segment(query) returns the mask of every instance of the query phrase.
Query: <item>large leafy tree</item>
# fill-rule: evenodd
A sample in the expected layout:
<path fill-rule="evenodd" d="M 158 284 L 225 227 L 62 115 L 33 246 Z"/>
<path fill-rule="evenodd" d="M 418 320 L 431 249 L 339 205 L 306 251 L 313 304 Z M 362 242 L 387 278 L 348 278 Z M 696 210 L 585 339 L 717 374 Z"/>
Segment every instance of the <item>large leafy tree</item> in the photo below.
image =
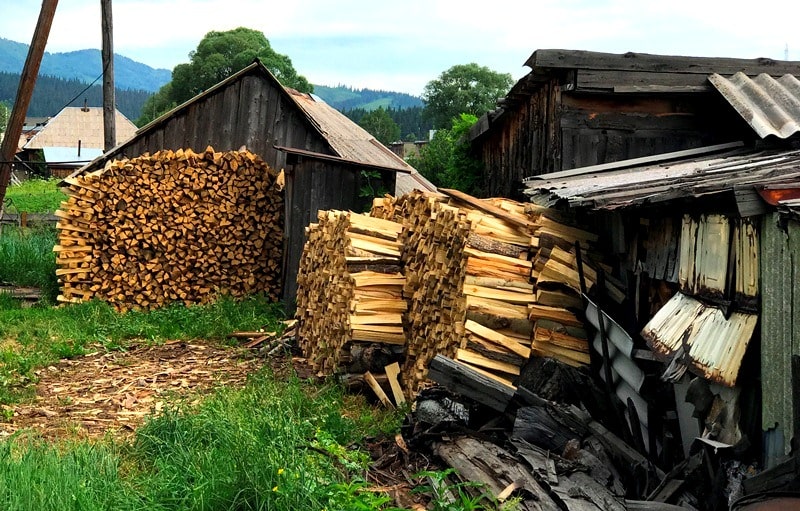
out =
<path fill-rule="evenodd" d="M 437 78 L 427 83 L 423 92 L 423 98 L 426 103 L 425 116 L 432 121 L 435 128 L 448 128 L 454 119 L 463 113 L 479 116 L 495 108 L 497 99 L 505 96 L 513 83 L 511 75 L 507 73 L 500 73 L 474 63 L 453 66 L 445 71 Z"/>
<path fill-rule="evenodd" d="M 223 32 L 211 31 L 199 42 L 197 49 L 189 53 L 190 62 L 176 65 L 172 73 L 172 81 L 167 84 L 145 103 L 142 116 L 136 123 L 141 126 L 179 104 L 184 102 L 247 66 L 258 58 L 283 85 L 305 92 L 313 92 L 313 87 L 306 78 L 298 74 L 288 56 L 275 52 L 263 32 L 243 27 Z"/>
<path fill-rule="evenodd" d="M 461 114 L 452 120 L 450 129 L 438 129 L 432 139 L 421 150 L 419 156 L 408 157 L 408 162 L 439 188 L 453 188 L 477 196 L 482 196 L 482 175 L 483 165 L 470 152 L 468 133 L 472 125 L 477 121 L 477 117 L 471 114 Z"/>
<path fill-rule="evenodd" d="M 387 145 L 400 139 L 401 133 L 399 125 L 395 122 L 387 111 L 382 108 L 378 108 L 364 114 L 358 123 L 363 128 L 377 139 L 381 144 Z"/>

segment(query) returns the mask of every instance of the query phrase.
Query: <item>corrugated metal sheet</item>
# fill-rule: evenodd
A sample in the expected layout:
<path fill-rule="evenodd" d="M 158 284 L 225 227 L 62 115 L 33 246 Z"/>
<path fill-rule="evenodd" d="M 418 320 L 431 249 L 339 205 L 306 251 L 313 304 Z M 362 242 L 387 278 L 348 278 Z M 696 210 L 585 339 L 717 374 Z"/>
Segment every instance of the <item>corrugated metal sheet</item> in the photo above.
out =
<path fill-rule="evenodd" d="M 24 149 L 39 149 L 47 147 L 78 147 L 79 140 L 83 148 L 104 149 L 103 114 L 103 109 L 99 107 L 82 108 L 78 107 L 66 107 L 55 116 L 49 120 L 45 126 L 25 144 Z M 117 110 L 115 115 L 117 140 L 121 142 L 128 140 L 136 133 L 137 128 L 130 120 Z"/>
<path fill-rule="evenodd" d="M 63 167 L 79 167 L 101 155 L 103 151 L 102 148 L 81 148 L 80 155 L 77 147 L 46 147 L 42 149 L 44 156 L 45 162 L 51 165 L 56 164 Z"/>
<path fill-rule="evenodd" d="M 551 179 L 546 174 L 526 181 L 527 188 L 524 193 L 530 197 L 533 202 L 550 205 L 564 201 L 573 207 L 591 207 L 601 209 L 613 209 L 659 203 L 678 199 L 704 196 L 733 191 L 737 187 L 762 185 L 800 180 L 800 150 L 755 150 L 735 149 L 723 154 L 672 162 L 592 172 L 590 167 L 579 175 Z"/>
<path fill-rule="evenodd" d="M 388 148 L 384 146 L 365 130 L 323 101 L 309 94 L 301 93 L 292 89 L 287 89 L 292 98 L 318 128 L 336 153 L 342 158 L 358 162 L 367 162 L 387 168 L 409 172 L 413 168 Z"/>
<path fill-rule="evenodd" d="M 788 73 L 777 79 L 767 74 L 760 74 L 752 79 L 740 71 L 728 79 L 716 73 L 709 76 L 709 80 L 722 95 L 755 131 L 762 139 L 770 135 L 784 139 L 800 131 L 800 80 Z"/>
<path fill-rule="evenodd" d="M 777 428 L 782 432 L 781 438 L 791 439 L 795 413 L 792 397 L 792 355 L 800 355 L 800 269 L 797 264 L 800 259 L 800 223 L 793 220 L 784 221 L 778 213 L 764 216 L 761 227 L 761 262 L 762 302 L 761 343 L 762 429 L 766 431 Z M 784 445 L 786 455 L 790 446 L 788 440 Z"/>
<path fill-rule="evenodd" d="M 641 333 L 653 351 L 666 359 L 682 358 L 681 362 L 685 363 L 691 370 L 707 379 L 729 386 L 735 385 L 743 357 L 754 331 L 759 315 L 733 312 L 727 320 L 721 310 L 707 305 L 691 297 L 679 292 L 662 307 L 643 329 Z"/>

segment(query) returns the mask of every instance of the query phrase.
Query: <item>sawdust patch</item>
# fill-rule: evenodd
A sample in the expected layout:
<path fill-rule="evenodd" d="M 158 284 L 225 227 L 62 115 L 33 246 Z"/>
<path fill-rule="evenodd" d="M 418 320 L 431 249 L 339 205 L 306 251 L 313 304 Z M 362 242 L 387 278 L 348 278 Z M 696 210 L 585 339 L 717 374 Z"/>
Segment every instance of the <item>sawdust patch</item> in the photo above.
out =
<path fill-rule="evenodd" d="M 36 396 L 31 402 L 5 408 L 6 422 L 0 424 L 0 435 L 7 436 L 23 429 L 29 429 L 46 439 L 81 438 L 96 438 L 111 434 L 124 435 L 133 432 L 147 416 L 158 412 L 169 399 L 198 397 L 218 386 L 244 386 L 248 376 L 262 368 L 266 362 L 250 350 L 176 341 L 154 346 L 134 346 L 125 351 L 94 353 L 71 360 L 66 360 L 38 371 L 39 381 L 36 387 Z"/>

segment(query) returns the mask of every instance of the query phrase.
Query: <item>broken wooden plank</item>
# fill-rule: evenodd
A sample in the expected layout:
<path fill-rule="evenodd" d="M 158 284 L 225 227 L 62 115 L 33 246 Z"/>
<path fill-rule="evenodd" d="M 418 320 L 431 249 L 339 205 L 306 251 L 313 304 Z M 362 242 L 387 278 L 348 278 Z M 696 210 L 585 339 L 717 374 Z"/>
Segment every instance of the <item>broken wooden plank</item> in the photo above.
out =
<path fill-rule="evenodd" d="M 428 378 L 442 385 L 453 392 L 469 398 L 476 402 L 500 412 L 505 411 L 515 392 L 514 388 L 503 384 L 463 364 L 442 355 L 438 355 L 430 362 Z"/>
<path fill-rule="evenodd" d="M 386 374 L 388 378 L 395 402 L 399 406 L 403 405 L 406 401 L 398 378 L 400 371 L 399 363 L 395 362 L 395 363 L 388 365 L 384 368 Z"/>
<path fill-rule="evenodd" d="M 364 373 L 364 378 L 367 383 L 374 392 L 381 402 L 388 408 L 393 409 L 395 408 L 383 389 L 372 374 L 368 371 Z"/>

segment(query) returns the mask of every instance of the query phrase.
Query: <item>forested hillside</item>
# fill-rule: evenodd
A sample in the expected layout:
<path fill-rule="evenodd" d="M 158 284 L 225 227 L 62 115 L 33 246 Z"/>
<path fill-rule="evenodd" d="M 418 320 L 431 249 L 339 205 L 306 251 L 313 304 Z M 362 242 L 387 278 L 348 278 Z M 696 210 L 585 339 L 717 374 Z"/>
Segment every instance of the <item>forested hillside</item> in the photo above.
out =
<path fill-rule="evenodd" d="M 423 106 L 423 101 L 418 97 L 405 93 L 368 89 L 358 89 L 342 85 L 334 87 L 319 85 L 314 85 L 314 93 L 331 106 L 341 111 L 359 108 L 369 111 L 378 108 L 389 108 L 402 109 Z"/>
<path fill-rule="evenodd" d="M 28 117 L 46 117 L 55 116 L 64 106 L 83 106 L 85 99 L 89 106 L 102 106 L 102 87 L 97 83 L 81 94 L 88 84 L 75 79 L 66 80 L 49 76 L 40 76 L 37 80 L 32 99 L 27 113 Z M 116 94 L 117 108 L 129 119 L 134 120 L 138 118 L 143 104 L 150 92 L 142 90 L 123 90 L 117 89 Z M 20 75 L 0 71 L 0 100 L 8 105 L 12 104 L 15 99 L 19 83 Z"/>
<path fill-rule="evenodd" d="M 40 75 L 69 79 L 76 79 L 84 83 L 90 83 L 102 73 L 101 52 L 97 49 L 85 49 L 76 51 L 60 53 L 45 52 L 40 69 Z M 115 54 L 114 65 L 116 88 L 124 90 L 143 90 L 154 92 L 171 79 L 171 71 L 164 69 L 156 69 L 121 55 Z M 28 50 L 28 45 L 6 39 L 0 38 L 0 71 L 15 74 L 21 73 Z"/>
<path fill-rule="evenodd" d="M 391 118 L 400 128 L 401 140 L 408 141 L 427 140 L 429 131 L 432 127 L 432 123 L 423 117 L 423 107 L 418 106 L 407 108 L 384 108 Z M 355 122 L 359 124 L 363 116 L 370 110 L 363 108 L 355 108 L 348 110 L 342 110 L 343 114 Z"/>

